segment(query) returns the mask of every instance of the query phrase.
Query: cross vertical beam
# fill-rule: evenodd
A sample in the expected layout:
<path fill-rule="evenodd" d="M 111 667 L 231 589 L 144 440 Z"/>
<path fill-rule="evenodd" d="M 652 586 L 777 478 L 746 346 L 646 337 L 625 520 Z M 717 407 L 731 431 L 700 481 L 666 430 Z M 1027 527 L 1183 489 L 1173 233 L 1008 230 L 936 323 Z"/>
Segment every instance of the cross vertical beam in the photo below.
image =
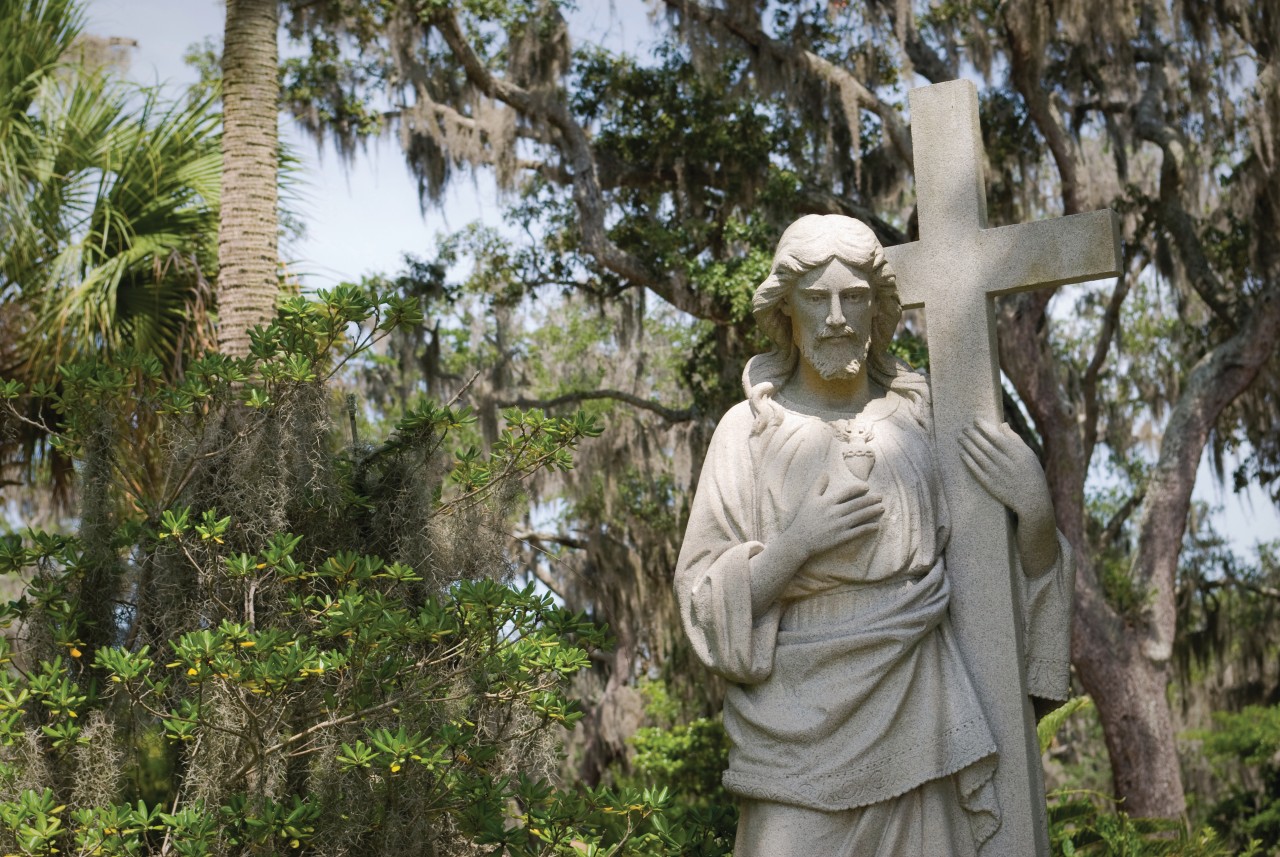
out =
<path fill-rule="evenodd" d="M 920 241 L 885 249 L 896 275 L 903 306 L 926 308 L 935 440 L 950 513 L 951 532 L 946 554 L 952 582 L 951 621 L 999 747 L 996 787 L 1002 811 L 1001 827 L 982 849 L 982 857 L 1048 857 L 1047 822 L 1039 751 L 1025 677 L 1025 645 L 1013 535 L 1006 510 L 977 483 L 960 459 L 960 433 L 979 418 L 1003 421 L 993 296 L 1112 276 L 1120 270 L 1118 226 L 1110 210 L 987 230 L 984 171 L 976 89 L 970 81 L 959 80 L 917 89 L 909 93 Z"/>

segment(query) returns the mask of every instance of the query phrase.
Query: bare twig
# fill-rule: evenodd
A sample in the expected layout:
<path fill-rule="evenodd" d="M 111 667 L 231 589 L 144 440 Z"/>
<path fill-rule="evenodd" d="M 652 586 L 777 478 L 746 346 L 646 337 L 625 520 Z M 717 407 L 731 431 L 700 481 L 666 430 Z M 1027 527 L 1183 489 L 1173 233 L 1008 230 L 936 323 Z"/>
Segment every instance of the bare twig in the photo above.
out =
<path fill-rule="evenodd" d="M 1084 457 L 1086 464 L 1090 461 L 1097 442 L 1099 411 L 1097 388 L 1099 378 L 1118 328 L 1121 310 L 1129 291 L 1132 278 L 1130 270 L 1137 255 L 1140 242 L 1136 240 L 1126 245 L 1124 252 L 1125 259 L 1103 316 L 1102 325 L 1094 344 L 1094 350 L 1081 382 L 1081 388 L 1084 407 L 1083 439 Z"/>
<path fill-rule="evenodd" d="M 1112 544 L 1119 536 L 1121 529 L 1132 514 L 1141 504 L 1145 497 L 1145 492 L 1139 491 L 1127 498 L 1113 514 L 1104 526 L 1100 543 L 1104 545 Z"/>
<path fill-rule="evenodd" d="M 543 543 L 556 544 L 574 549 L 585 549 L 587 545 L 582 539 L 564 534 L 531 531 L 524 530 L 508 534 L 514 539 L 527 544 L 546 553 L 539 545 Z"/>
<path fill-rule="evenodd" d="M 444 405 L 446 408 L 451 407 L 463 396 L 465 392 L 471 388 L 474 383 L 484 370 L 476 370 L 471 376 Z"/>

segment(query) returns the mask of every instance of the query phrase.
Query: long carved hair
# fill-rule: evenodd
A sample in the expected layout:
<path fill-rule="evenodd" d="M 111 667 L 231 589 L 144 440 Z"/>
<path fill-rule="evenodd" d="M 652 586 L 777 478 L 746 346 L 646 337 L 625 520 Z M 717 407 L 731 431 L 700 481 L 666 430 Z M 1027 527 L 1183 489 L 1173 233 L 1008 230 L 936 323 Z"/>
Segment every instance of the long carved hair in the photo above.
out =
<path fill-rule="evenodd" d="M 755 320 L 776 347 L 773 351 L 753 357 L 744 369 L 743 384 L 757 418 L 756 432 L 781 419 L 781 413 L 772 398 L 795 371 L 800 351 L 793 341 L 790 320 L 781 307 L 803 274 L 837 259 L 865 276 L 871 287 L 873 316 L 867 367 L 871 380 L 886 389 L 893 390 L 918 401 L 928 395 L 924 378 L 891 354 L 888 348 L 902 315 L 895 274 L 887 263 L 882 246 L 870 228 L 858 220 L 842 215 L 805 215 L 790 225 L 780 238 L 769 275 L 756 289 L 752 303 Z"/>

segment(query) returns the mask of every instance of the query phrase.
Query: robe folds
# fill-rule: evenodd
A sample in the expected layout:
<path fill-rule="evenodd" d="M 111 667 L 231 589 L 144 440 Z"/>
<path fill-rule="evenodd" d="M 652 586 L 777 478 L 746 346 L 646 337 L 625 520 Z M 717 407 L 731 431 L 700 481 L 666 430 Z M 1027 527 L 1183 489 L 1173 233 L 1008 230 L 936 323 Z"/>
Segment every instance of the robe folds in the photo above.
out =
<path fill-rule="evenodd" d="M 890 843 L 893 827 L 919 831 L 917 820 L 903 821 L 902 813 L 965 819 L 972 842 L 947 853 L 972 854 L 1000 825 L 993 780 L 998 751 L 949 621 L 948 510 L 934 457 L 927 384 L 917 374 L 847 418 L 800 413 L 780 395 L 763 403 L 741 402 L 725 415 L 714 434 L 697 490 L 674 581 L 685 630 L 701 662 L 730 681 L 723 718 L 732 743 L 725 787 L 745 801 L 738 854 L 767 852 L 743 847 L 743 831 L 754 826 L 764 838 L 790 822 L 762 820 L 791 806 L 821 813 L 840 842 L 867 826 L 866 836 Z M 765 614 L 752 619 L 750 559 L 791 522 L 804 494 L 825 478 L 833 490 L 853 478 L 851 460 L 860 459 L 870 490 L 882 496 L 884 511 L 875 531 L 808 560 Z M 1031 581 L 1019 576 L 1027 625 L 1027 683 L 1031 695 L 1065 700 L 1068 689 L 1069 615 L 1072 575 L 1070 547 L 1059 533 L 1059 560 L 1051 570 Z M 838 854 L 893 854 L 872 844 L 835 848 Z M 924 811 L 941 795 L 955 796 L 950 814 Z"/>

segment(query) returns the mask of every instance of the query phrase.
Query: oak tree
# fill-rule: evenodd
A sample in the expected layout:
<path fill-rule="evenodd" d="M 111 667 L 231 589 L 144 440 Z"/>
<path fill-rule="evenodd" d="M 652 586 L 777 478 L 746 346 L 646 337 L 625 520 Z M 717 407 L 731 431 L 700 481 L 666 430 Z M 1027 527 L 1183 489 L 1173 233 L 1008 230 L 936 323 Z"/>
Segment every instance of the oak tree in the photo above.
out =
<path fill-rule="evenodd" d="M 1009 414 L 1040 452 L 1053 491 L 1058 523 L 1079 556 L 1073 658 L 1081 684 L 1098 702 L 1118 793 L 1132 815 L 1179 816 L 1186 804 L 1166 692 L 1177 619 L 1175 581 L 1198 463 L 1205 450 L 1243 454 L 1239 480 L 1271 480 L 1278 459 L 1273 433 L 1280 307 L 1279 196 L 1275 141 L 1280 138 L 1280 16 L 1273 4 L 1091 0 L 843 3 L 663 0 L 652 32 L 657 47 L 639 57 L 572 41 L 568 6 L 554 0 L 490 1 L 288 2 L 287 26 L 311 51 L 286 70 L 286 104 L 312 129 L 354 152 L 361 135 L 394 127 L 427 202 L 467 171 L 491 174 L 508 198 L 512 238 L 462 237 L 450 248 L 471 253 L 499 327 L 523 298 L 559 293 L 559 313 L 588 305 L 629 326 L 605 334 L 607 359 L 629 370 L 627 385 L 573 363 L 555 382 L 513 393 L 513 379 L 548 381 L 546 367 L 514 348 L 509 322 L 468 394 L 492 407 L 510 398 L 560 405 L 609 400 L 633 407 L 637 429 L 599 456 L 617 469 L 604 504 L 614 515 L 637 497 L 672 520 L 648 533 L 577 503 L 575 532 L 527 533 L 539 547 L 557 543 L 578 552 L 540 572 L 561 593 L 608 614 L 621 639 L 606 688 L 618 696 L 639 670 L 682 664 L 679 639 L 652 624 L 671 624 L 670 597 L 664 591 L 696 462 L 662 452 L 705 446 L 705 430 L 734 398 L 737 369 L 753 346 L 746 304 L 782 226 L 804 212 L 840 212 L 862 218 L 889 244 L 915 238 L 910 123 L 904 95 L 911 86 L 966 76 L 980 81 L 991 225 L 1110 207 L 1122 213 L 1125 271 L 1115 282 L 1008 298 L 999 306 L 1001 363 L 1009 385 Z M 1127 559 L 1119 575 L 1102 559 L 1119 553 Z M 663 349 L 674 338 L 685 352 L 677 362 Z"/>

